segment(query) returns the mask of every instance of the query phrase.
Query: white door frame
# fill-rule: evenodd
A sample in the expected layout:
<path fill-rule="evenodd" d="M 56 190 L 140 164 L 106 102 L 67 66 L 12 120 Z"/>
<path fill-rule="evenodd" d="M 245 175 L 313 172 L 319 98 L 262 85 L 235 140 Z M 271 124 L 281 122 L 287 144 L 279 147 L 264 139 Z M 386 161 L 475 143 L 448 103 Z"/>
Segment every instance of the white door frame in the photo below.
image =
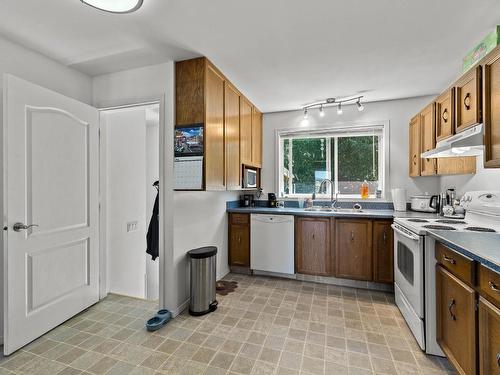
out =
<path fill-rule="evenodd" d="M 165 108 L 165 99 L 163 96 L 157 100 L 145 102 L 131 103 L 118 106 L 108 107 L 98 109 L 101 114 L 99 128 L 100 135 L 99 144 L 99 159 L 100 169 L 99 173 L 100 181 L 100 193 L 99 191 L 100 213 L 99 235 L 100 243 L 100 299 L 106 298 L 107 294 L 107 234 L 106 221 L 107 217 L 106 213 L 107 209 L 106 204 L 106 172 L 106 129 L 102 119 L 102 113 L 111 110 L 139 107 L 158 104 L 159 106 L 159 172 L 160 189 L 159 200 L 159 231 L 160 235 L 159 244 L 159 304 L 160 308 L 165 307 L 164 282 L 164 275 L 166 267 L 164 235 L 164 201 L 165 197 L 164 192 L 166 190 L 161 188 L 161 182 L 165 180 L 165 145 L 165 118 L 164 114 Z"/>

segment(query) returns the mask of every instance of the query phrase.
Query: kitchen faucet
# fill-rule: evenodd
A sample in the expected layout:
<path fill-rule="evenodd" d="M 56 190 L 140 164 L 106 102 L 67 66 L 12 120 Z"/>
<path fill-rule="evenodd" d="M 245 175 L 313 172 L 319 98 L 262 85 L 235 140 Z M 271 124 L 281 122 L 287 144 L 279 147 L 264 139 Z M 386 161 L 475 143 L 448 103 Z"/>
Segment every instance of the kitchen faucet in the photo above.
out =
<path fill-rule="evenodd" d="M 335 209 L 337 208 L 336 205 L 338 201 L 338 192 L 335 192 L 335 199 L 333 198 L 334 194 L 334 184 L 332 180 L 328 179 L 323 179 L 325 180 L 322 180 L 319 186 L 319 193 L 322 189 L 324 184 L 325 185 L 328 181 L 330 183 L 331 187 L 331 200 L 330 198 L 331 204 L 331 208 Z"/>

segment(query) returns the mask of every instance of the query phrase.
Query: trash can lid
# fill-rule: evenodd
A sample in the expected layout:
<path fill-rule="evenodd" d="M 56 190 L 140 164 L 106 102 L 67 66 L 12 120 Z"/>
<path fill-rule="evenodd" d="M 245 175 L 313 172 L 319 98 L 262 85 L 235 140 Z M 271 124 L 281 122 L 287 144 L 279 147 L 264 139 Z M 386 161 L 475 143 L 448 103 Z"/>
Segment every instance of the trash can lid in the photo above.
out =
<path fill-rule="evenodd" d="M 217 247 L 213 246 L 206 246 L 208 247 L 203 247 L 196 249 L 190 250 L 188 253 L 189 256 L 194 259 L 199 259 L 208 258 L 213 256 L 217 254 Z"/>

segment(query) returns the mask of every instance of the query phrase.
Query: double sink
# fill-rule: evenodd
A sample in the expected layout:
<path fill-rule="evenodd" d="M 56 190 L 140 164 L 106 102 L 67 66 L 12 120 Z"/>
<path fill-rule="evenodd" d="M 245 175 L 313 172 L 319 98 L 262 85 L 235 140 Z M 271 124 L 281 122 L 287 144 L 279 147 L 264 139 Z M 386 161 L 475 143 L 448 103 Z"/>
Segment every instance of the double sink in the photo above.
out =
<path fill-rule="evenodd" d="M 304 208 L 304 211 L 313 212 L 333 212 L 344 213 L 342 212 L 349 213 L 362 212 L 364 211 L 360 208 L 334 208 L 326 206 L 312 206 L 314 207 L 310 207 Z"/>

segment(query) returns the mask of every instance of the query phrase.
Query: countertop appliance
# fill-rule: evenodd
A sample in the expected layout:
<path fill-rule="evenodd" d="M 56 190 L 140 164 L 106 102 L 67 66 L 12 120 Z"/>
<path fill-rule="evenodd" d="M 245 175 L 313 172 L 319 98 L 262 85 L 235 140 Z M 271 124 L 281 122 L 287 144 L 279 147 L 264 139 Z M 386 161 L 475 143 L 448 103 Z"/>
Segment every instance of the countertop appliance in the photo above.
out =
<path fill-rule="evenodd" d="M 391 191 L 392 195 L 394 210 L 397 211 L 406 211 L 407 207 L 406 193 L 406 189 L 398 188 L 396 188 Z"/>
<path fill-rule="evenodd" d="M 294 216 L 290 215 L 281 215 L 251 214 L 251 269 L 255 271 L 264 271 L 271 274 L 292 275 L 295 273 L 294 264 Z"/>
<path fill-rule="evenodd" d="M 433 229 L 468 232 L 500 232 L 500 191 L 473 191 L 465 194 L 462 198 L 461 205 L 466 208 L 465 218 L 461 220 L 456 220 L 440 218 L 429 219 L 419 218 L 396 218 L 393 225 L 394 233 L 394 257 L 395 297 L 396 303 L 422 350 L 429 354 L 444 356 L 436 340 L 436 331 L 435 258 L 435 240 L 431 237 L 426 235 L 428 229 Z"/>
<path fill-rule="evenodd" d="M 257 170 L 252 168 L 246 167 L 246 165 L 243 169 L 243 188 L 257 188 Z"/>
<path fill-rule="evenodd" d="M 440 195 L 416 195 L 410 197 L 411 207 L 411 211 L 426 212 L 433 213 L 439 211 L 440 203 Z"/>
<path fill-rule="evenodd" d="M 277 198 L 275 193 L 268 193 L 268 207 L 272 208 L 276 208 L 277 206 Z"/>

